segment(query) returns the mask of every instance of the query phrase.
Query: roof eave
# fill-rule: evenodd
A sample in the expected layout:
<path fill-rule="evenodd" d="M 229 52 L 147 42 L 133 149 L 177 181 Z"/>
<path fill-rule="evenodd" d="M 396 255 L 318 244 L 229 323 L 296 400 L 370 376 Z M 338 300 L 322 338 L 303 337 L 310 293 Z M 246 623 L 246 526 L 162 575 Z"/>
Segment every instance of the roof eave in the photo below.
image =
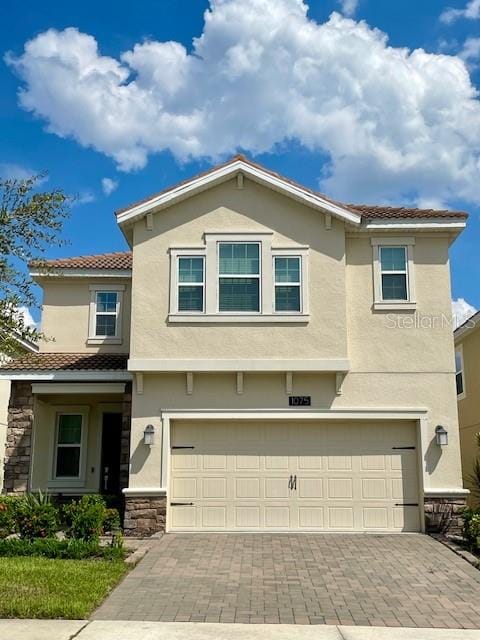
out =
<path fill-rule="evenodd" d="M 154 197 L 149 200 L 117 213 L 117 221 L 122 230 L 126 225 L 131 224 L 153 210 L 162 210 L 205 190 L 223 182 L 240 173 L 261 184 L 265 185 L 309 206 L 354 225 L 359 225 L 361 221 L 361 215 L 328 200 L 288 181 L 239 159 L 227 165 L 215 169 L 208 173 L 191 180 Z"/>

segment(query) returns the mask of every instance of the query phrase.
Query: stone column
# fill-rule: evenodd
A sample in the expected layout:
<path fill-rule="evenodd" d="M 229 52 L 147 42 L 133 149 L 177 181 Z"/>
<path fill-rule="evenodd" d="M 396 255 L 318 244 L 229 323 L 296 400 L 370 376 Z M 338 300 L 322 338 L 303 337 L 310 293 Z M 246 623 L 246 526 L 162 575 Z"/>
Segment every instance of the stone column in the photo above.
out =
<path fill-rule="evenodd" d="M 155 533 L 165 531 L 166 513 L 166 496 L 131 496 L 125 495 L 125 502 L 124 532 L 126 536 L 135 536 L 142 537 L 149 536 Z"/>
<path fill-rule="evenodd" d="M 466 497 L 460 496 L 451 496 L 447 497 L 425 497 L 424 501 L 426 533 L 442 533 L 446 535 L 462 535 L 463 523 L 462 511 L 466 505 Z"/>
<path fill-rule="evenodd" d="M 120 456 L 120 489 L 128 488 L 129 480 L 130 452 L 131 420 L 132 388 L 131 381 L 126 386 L 123 398 L 122 417 L 121 445 Z"/>
<path fill-rule="evenodd" d="M 31 456 L 31 444 L 33 424 L 33 404 L 34 400 L 30 382 L 12 381 L 9 407 L 4 464 L 4 492 L 8 494 L 22 494 L 28 491 Z"/>

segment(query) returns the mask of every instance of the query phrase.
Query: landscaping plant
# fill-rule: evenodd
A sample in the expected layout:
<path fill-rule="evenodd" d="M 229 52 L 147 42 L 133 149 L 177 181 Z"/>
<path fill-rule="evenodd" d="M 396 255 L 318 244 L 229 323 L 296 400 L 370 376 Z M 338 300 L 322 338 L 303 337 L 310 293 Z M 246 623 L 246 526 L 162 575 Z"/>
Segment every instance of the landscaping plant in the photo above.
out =
<path fill-rule="evenodd" d="M 27 540 L 32 540 L 36 538 L 44 538 L 53 537 L 58 530 L 58 511 L 54 504 L 50 501 L 50 496 L 46 493 L 39 492 L 27 494 L 18 500 L 15 514 L 19 533 L 21 537 Z"/>
<path fill-rule="evenodd" d="M 101 495 L 84 495 L 81 499 L 64 505 L 62 512 L 62 518 L 67 537 L 88 541 L 98 541 L 103 529 L 107 508 Z"/>

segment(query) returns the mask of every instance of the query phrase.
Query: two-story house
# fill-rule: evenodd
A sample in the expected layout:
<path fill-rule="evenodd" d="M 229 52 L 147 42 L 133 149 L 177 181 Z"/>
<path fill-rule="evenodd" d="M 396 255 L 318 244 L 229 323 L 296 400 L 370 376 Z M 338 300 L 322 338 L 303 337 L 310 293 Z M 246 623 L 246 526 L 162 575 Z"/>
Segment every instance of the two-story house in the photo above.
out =
<path fill-rule="evenodd" d="M 56 339 L 43 345 L 40 354 L 15 361 L 1 371 L 13 380 L 5 470 L 5 487 L 8 492 L 44 489 L 64 495 L 99 491 L 124 495 L 126 533 L 150 533 L 156 531 L 422 531 L 446 512 L 454 529 L 467 492 L 462 488 L 451 316 L 449 246 L 466 225 L 466 213 L 343 204 L 295 183 L 238 155 L 228 162 L 117 212 L 117 220 L 132 252 L 48 261 L 48 266 L 32 265 L 32 274 L 44 290 L 42 330 Z"/>

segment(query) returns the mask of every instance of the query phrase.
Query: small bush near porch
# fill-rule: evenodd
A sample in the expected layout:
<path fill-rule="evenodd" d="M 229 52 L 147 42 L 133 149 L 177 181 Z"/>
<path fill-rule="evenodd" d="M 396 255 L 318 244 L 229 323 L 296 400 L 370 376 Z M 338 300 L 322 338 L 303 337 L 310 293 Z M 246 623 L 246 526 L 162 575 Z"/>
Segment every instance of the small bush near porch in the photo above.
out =
<path fill-rule="evenodd" d="M 84 619 L 97 607 L 128 570 L 127 566 L 123 561 L 89 560 L 63 560 L 40 557 L 2 557 L 0 561 L 0 618 L 51 618 Z"/>

